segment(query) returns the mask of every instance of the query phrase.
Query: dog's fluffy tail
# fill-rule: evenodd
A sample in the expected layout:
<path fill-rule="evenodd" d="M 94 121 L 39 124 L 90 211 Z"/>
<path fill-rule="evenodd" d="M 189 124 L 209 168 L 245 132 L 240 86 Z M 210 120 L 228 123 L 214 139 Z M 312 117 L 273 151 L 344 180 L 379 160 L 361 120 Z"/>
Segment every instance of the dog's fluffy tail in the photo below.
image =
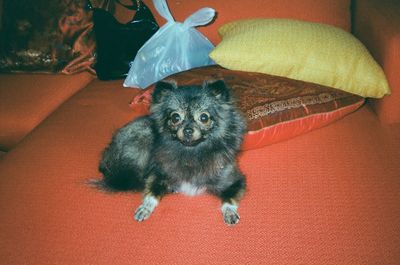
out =
<path fill-rule="evenodd" d="M 90 179 L 87 183 L 88 185 L 103 191 L 111 192 L 134 191 L 141 191 L 144 189 L 145 183 L 144 179 L 141 175 L 139 170 L 136 170 L 131 167 L 121 167 L 116 170 L 110 170 L 101 165 L 99 170 L 103 175 L 103 179 Z"/>

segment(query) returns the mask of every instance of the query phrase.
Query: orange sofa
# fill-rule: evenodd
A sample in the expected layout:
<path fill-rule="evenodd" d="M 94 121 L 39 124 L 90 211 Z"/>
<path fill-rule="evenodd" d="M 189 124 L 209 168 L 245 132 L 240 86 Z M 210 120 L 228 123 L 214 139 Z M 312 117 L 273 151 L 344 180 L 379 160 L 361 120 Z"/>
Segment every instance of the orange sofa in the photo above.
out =
<path fill-rule="evenodd" d="M 214 23 L 199 29 L 216 44 L 220 41 L 216 31 L 219 26 L 235 19 L 255 17 L 287 17 L 331 24 L 353 32 L 367 47 L 384 69 L 392 91 L 391 95 L 379 100 L 371 100 L 356 112 L 328 126 L 280 143 L 241 153 L 238 163 L 248 180 L 248 190 L 240 205 L 241 222 L 236 226 L 230 228 L 223 223 L 217 198 L 206 195 L 191 197 L 173 195 L 165 197 L 150 219 L 142 223 L 134 222 L 133 212 L 142 199 L 139 193 L 107 194 L 92 189 L 85 184 L 86 179 L 100 177 L 97 168 L 101 151 L 109 141 L 113 131 L 138 115 L 129 106 L 129 101 L 141 91 L 122 87 L 123 80 L 103 82 L 86 73 L 71 76 L 35 74 L 0 74 L 0 264 L 313 264 L 399 264 L 400 257 L 400 4 L 394 0 L 320 0 L 254 0 L 250 1 L 228 0 L 220 1 L 168 0 L 169 6 L 177 20 L 182 20 L 200 7 L 209 6 L 217 9 L 218 15 Z M 116 11 L 121 22 L 127 21 L 132 14 L 120 8 Z M 160 25 L 165 22 L 157 16 Z"/>

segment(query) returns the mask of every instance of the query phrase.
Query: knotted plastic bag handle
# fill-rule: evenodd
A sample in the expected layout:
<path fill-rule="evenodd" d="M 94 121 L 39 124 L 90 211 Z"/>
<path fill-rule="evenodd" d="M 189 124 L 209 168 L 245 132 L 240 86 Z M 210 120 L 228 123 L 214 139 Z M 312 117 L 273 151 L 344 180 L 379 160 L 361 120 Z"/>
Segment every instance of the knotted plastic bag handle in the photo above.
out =
<path fill-rule="evenodd" d="M 215 15 L 215 10 L 211 8 L 205 7 L 207 8 L 202 8 L 197 11 L 191 15 L 187 18 L 185 20 L 183 24 L 188 27 L 194 27 L 203 25 L 207 24 L 211 22 Z M 159 14 L 163 17 L 170 23 L 175 22 L 175 21 L 172 15 L 169 10 L 166 0 L 153 0 L 153 3 L 155 7 Z"/>
<path fill-rule="evenodd" d="M 168 8 L 167 4 L 165 0 L 153 0 L 153 5 L 154 3 L 155 8 L 161 16 L 165 18 L 168 22 L 173 22 L 175 21 L 173 17 Z"/>
<path fill-rule="evenodd" d="M 212 21 L 215 15 L 215 10 L 211 8 L 207 7 L 200 9 L 191 15 L 184 21 L 184 25 L 186 25 L 188 27 L 195 27 L 208 24 L 209 23 Z"/>

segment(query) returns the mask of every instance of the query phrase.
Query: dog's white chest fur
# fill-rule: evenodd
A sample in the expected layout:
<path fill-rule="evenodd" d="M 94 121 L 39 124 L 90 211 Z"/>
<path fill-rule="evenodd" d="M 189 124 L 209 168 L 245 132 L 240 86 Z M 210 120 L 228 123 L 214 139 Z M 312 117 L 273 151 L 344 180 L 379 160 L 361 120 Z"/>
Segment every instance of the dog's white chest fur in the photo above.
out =
<path fill-rule="evenodd" d="M 198 195 L 205 192 L 206 190 L 206 188 L 204 187 L 199 187 L 187 182 L 183 182 L 178 189 L 177 192 L 182 193 L 189 196 L 193 196 Z"/>

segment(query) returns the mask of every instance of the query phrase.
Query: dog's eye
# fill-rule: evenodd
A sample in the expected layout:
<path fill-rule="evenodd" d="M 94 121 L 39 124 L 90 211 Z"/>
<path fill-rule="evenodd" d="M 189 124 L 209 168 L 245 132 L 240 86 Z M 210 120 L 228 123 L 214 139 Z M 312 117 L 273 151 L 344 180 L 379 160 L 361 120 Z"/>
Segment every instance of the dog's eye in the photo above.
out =
<path fill-rule="evenodd" d="M 174 124 L 176 124 L 180 122 L 181 120 L 181 118 L 179 114 L 177 113 L 172 113 L 171 116 L 171 122 Z"/>
<path fill-rule="evenodd" d="M 207 123 L 209 120 L 209 115 L 206 113 L 202 113 L 199 118 L 202 123 Z"/>

